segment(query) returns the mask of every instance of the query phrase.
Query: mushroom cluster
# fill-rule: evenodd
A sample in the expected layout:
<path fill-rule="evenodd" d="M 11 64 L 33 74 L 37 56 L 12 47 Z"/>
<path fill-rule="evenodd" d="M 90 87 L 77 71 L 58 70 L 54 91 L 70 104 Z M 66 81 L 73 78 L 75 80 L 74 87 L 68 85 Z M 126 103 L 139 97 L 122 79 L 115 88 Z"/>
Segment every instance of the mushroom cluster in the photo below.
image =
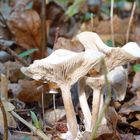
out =
<path fill-rule="evenodd" d="M 94 67 L 94 65 L 98 64 L 99 63 L 101 58 L 105 56 L 104 55 L 103 53 L 92 50 L 87 50 L 84 52 L 78 53 L 62 49 L 61 49 L 54 51 L 51 55 L 46 58 L 39 60 L 33 61 L 35 62 L 28 67 L 22 67 L 21 70 L 24 74 L 36 80 L 44 80 L 45 82 L 50 81 L 57 83 L 61 90 L 67 119 L 68 127 L 70 134 L 69 138 L 73 139 L 77 137 L 79 131 L 77 122 L 72 101 L 70 89 L 73 84 L 77 82 L 80 78 L 86 75 L 90 69 Z"/>
<path fill-rule="evenodd" d="M 84 117 L 85 121 L 85 127 L 86 131 L 91 131 L 95 124 L 97 118 L 99 114 L 99 108 L 101 108 L 100 102 L 101 100 L 103 104 L 103 98 L 101 94 L 101 90 L 105 83 L 102 72 L 98 77 L 91 77 L 86 75 L 90 70 L 95 69 L 100 66 L 100 62 L 103 57 L 106 61 L 108 72 L 108 78 L 110 82 L 118 94 L 117 95 L 117 100 L 123 100 L 125 96 L 127 84 L 127 74 L 125 70 L 121 66 L 126 63 L 132 60 L 135 60 L 140 57 L 140 49 L 137 44 L 132 42 L 127 44 L 121 48 L 111 48 L 104 44 L 100 38 L 96 33 L 90 32 L 84 32 L 77 35 L 76 39 L 84 46 L 85 50 L 84 52 L 80 52 L 78 53 L 63 49 L 59 49 L 54 51 L 51 55 L 46 58 L 39 60 L 34 61 L 29 67 L 22 67 L 21 70 L 24 74 L 36 80 L 42 80 L 46 82 L 49 81 L 56 83 L 60 87 L 64 104 L 68 126 L 68 131 L 70 132 L 69 139 L 76 139 L 78 135 L 79 131 L 74 109 L 70 90 L 71 86 L 77 82 L 79 83 L 79 100 Z M 84 87 L 88 84 L 93 90 L 93 97 L 92 114 L 88 105 Z"/>
<path fill-rule="evenodd" d="M 85 50 L 95 50 L 101 52 L 106 56 L 104 57 L 106 64 L 108 72 L 108 73 L 107 77 L 113 88 L 116 92 L 117 94 L 115 95 L 117 100 L 122 101 L 125 97 L 127 85 L 127 80 L 128 76 L 127 71 L 121 66 L 131 61 L 132 61 L 140 58 L 140 48 L 137 43 L 133 42 L 130 42 L 125 45 L 122 47 L 121 48 L 119 47 L 112 48 L 103 43 L 103 42 L 99 36 L 95 33 L 91 32 L 82 32 L 76 36 L 76 39 L 84 46 Z M 105 83 L 105 81 L 102 73 L 100 73 L 100 75 L 92 77 L 87 77 L 87 76 L 83 78 L 85 82 L 85 84 L 80 84 L 80 87 L 84 88 L 84 85 L 89 85 L 93 90 L 93 94 L 92 113 L 92 117 L 88 117 L 87 116 L 87 111 L 81 107 L 82 110 L 85 118 L 89 122 L 91 118 L 90 128 L 89 125 L 85 124 L 85 127 L 87 131 L 91 131 L 93 127 L 94 127 L 97 120 L 99 114 L 99 110 L 102 108 L 103 104 L 103 95 L 101 95 L 101 90 L 103 87 Z M 80 104 L 82 106 L 84 106 L 84 108 L 89 108 L 87 103 L 83 103 L 79 98 Z M 86 96 L 85 93 L 86 92 L 83 92 L 79 94 L 83 96 L 83 99 Z"/>

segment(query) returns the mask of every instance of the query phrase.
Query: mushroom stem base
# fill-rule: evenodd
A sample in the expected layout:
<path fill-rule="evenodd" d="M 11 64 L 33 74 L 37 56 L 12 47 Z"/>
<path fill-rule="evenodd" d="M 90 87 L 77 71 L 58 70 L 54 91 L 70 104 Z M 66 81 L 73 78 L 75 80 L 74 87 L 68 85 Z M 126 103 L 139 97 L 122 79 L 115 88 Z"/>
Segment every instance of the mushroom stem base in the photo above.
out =
<path fill-rule="evenodd" d="M 91 132 L 91 114 L 87 100 L 85 92 L 85 80 L 83 79 L 81 79 L 78 84 L 79 96 L 79 100 L 82 111 L 84 116 L 85 122 L 85 127 L 86 131 Z"/>
<path fill-rule="evenodd" d="M 70 87 L 66 87 L 66 86 L 62 88 L 61 87 L 63 101 L 66 113 L 67 120 L 69 132 L 71 133 L 73 138 L 76 138 L 78 134 L 78 126 L 75 113 L 73 105 L 72 100 L 70 89 Z"/>
<path fill-rule="evenodd" d="M 101 97 L 100 90 L 98 89 L 94 89 L 93 99 L 92 104 L 92 123 L 90 124 L 92 124 L 91 128 L 93 129 L 96 123 L 99 113 L 100 107 L 100 103 Z"/>

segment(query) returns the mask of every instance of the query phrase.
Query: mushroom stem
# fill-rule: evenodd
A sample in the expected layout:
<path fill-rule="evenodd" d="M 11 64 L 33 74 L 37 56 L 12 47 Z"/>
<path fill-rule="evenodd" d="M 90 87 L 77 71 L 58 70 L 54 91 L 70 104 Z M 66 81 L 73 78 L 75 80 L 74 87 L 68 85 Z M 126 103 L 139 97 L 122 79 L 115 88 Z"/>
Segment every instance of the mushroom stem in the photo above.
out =
<path fill-rule="evenodd" d="M 84 78 L 80 80 L 78 84 L 79 98 L 80 105 L 84 116 L 85 122 L 85 127 L 86 131 L 89 131 L 90 133 L 91 129 L 91 114 L 88 104 L 87 99 L 85 93 L 85 82 Z"/>
<path fill-rule="evenodd" d="M 92 105 L 92 123 L 90 124 L 92 124 L 91 128 L 93 128 L 95 125 L 98 117 L 100 106 L 101 94 L 99 89 L 93 89 L 94 91 Z"/>
<path fill-rule="evenodd" d="M 75 113 L 73 105 L 72 100 L 70 89 L 70 86 L 60 86 L 62 92 L 62 96 L 65 109 L 66 113 L 67 120 L 68 126 L 68 128 L 72 136 L 72 138 L 76 138 L 78 133 L 78 126 Z"/>

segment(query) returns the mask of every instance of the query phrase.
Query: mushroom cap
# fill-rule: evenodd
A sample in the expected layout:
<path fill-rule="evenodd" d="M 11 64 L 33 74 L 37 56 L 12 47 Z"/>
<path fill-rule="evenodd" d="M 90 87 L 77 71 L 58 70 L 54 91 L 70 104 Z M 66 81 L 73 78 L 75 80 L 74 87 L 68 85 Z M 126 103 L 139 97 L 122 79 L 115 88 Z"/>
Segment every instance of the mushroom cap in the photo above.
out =
<path fill-rule="evenodd" d="M 54 51 L 51 55 L 46 58 L 39 60 L 34 61 L 29 67 L 22 67 L 21 70 L 24 74 L 36 80 L 51 81 L 56 83 L 59 85 L 67 84 L 71 85 L 75 83 L 81 77 L 87 74 L 89 70 L 99 63 L 101 58 L 104 57 L 104 54 L 100 52 L 97 51 L 87 50 L 84 52 L 78 53 L 67 50 L 61 49 L 57 49 L 59 50 Z"/>
<path fill-rule="evenodd" d="M 89 32 L 85 31 L 87 32 L 83 32 L 77 35 L 76 38 L 82 43 L 86 50 L 87 49 L 92 49 L 103 52 L 104 53 L 110 52 L 110 51 L 112 48 L 108 46 L 104 43 L 103 42 L 99 36 L 99 35 L 93 32 Z"/>
<path fill-rule="evenodd" d="M 126 70 L 126 68 L 125 70 L 122 66 L 118 66 L 120 67 L 117 67 L 113 70 L 108 73 L 108 78 L 112 86 L 114 91 L 115 91 L 115 95 L 114 95 L 116 99 L 117 100 L 121 101 L 124 100 L 125 97 L 128 84 L 128 74 Z"/>
<path fill-rule="evenodd" d="M 130 42 L 128 43 L 122 47 L 123 50 L 133 56 L 133 57 L 140 58 L 140 48 L 138 44 L 134 42 Z"/>
<path fill-rule="evenodd" d="M 135 43 L 129 42 L 131 43 L 128 43 L 121 48 L 120 47 L 112 48 L 111 52 L 106 55 L 105 57 L 106 65 L 109 71 L 114 69 L 116 67 L 121 66 L 125 64 L 126 64 L 131 61 L 136 60 L 139 58 L 140 58 L 140 47 Z"/>
<path fill-rule="evenodd" d="M 112 94 L 116 94 L 112 96 L 116 98 L 114 99 L 121 101 L 125 98 L 127 86 L 128 76 L 127 71 L 121 66 L 119 67 L 117 67 L 111 71 L 108 72 L 107 76 L 110 83 L 113 88 L 113 91 L 116 91 Z M 97 89 L 101 90 L 105 84 L 105 82 L 104 75 L 100 75 L 102 76 L 94 77 L 88 77 L 86 76 L 84 77 L 87 85 L 88 85 L 93 89 Z"/>

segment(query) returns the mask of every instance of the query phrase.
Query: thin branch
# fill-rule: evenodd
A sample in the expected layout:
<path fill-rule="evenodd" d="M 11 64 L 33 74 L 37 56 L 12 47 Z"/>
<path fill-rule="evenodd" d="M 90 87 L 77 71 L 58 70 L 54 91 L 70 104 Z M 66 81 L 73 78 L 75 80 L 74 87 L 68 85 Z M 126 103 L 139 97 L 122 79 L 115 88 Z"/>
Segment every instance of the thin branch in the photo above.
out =
<path fill-rule="evenodd" d="M 128 42 L 129 38 L 130 30 L 133 19 L 135 10 L 136 8 L 136 1 L 134 1 L 131 13 L 130 19 L 128 25 L 126 36 L 126 44 Z"/>
<path fill-rule="evenodd" d="M 1 98 L 7 100 L 8 98 L 8 80 L 6 75 L 2 74 L 1 75 Z"/>
<path fill-rule="evenodd" d="M 42 43 L 41 51 L 42 59 L 45 55 L 45 51 L 47 54 L 46 44 L 47 46 L 47 36 L 46 32 L 47 34 L 46 29 L 46 0 L 42 0 L 41 14 L 41 28 L 42 36 L 42 40 L 41 44 Z"/>
<path fill-rule="evenodd" d="M 22 118 L 16 113 L 13 111 L 9 112 L 16 118 L 28 127 L 37 135 L 44 140 L 51 140 L 48 136 L 43 133 L 45 132 L 43 132 L 39 129 L 38 129 L 32 125 Z"/>
<path fill-rule="evenodd" d="M 4 127 L 4 140 L 8 140 L 8 125 L 7 118 L 6 111 L 2 102 L 1 97 L 0 100 L 0 106 L 3 117 Z"/>
<path fill-rule="evenodd" d="M 12 56 L 23 65 L 25 66 L 29 66 L 29 64 L 23 59 L 17 55 L 14 51 L 7 47 L 1 44 L 0 45 L 0 49 L 4 51 L 5 51 Z"/>
<path fill-rule="evenodd" d="M 110 16 L 111 22 L 110 20 L 111 24 L 111 30 L 112 42 L 114 48 L 115 45 L 114 33 L 114 29 L 113 18 L 113 12 L 114 4 L 114 0 L 111 0 L 111 7 Z"/>

